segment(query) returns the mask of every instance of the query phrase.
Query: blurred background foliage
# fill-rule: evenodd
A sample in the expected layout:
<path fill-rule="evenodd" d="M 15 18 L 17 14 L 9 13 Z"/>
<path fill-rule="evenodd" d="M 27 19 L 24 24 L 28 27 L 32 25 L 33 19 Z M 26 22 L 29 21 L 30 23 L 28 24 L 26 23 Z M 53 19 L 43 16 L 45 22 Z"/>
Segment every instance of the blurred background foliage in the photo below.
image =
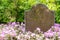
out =
<path fill-rule="evenodd" d="M 24 22 L 24 12 L 27 10 L 31 9 L 32 6 L 40 3 L 45 4 L 50 10 L 54 10 L 55 14 L 55 21 L 56 23 L 60 23 L 60 0 L 0 0 L 0 23 L 4 23 L 5 21 L 5 23 L 12 22 Z"/>

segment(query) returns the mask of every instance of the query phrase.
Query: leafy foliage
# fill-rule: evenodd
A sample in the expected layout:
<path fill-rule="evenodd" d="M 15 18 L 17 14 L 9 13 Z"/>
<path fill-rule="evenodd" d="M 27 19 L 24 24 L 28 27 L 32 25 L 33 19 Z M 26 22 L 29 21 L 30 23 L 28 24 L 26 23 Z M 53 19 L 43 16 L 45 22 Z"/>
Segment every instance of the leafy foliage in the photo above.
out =
<path fill-rule="evenodd" d="M 40 3 L 45 4 L 50 10 L 54 10 L 55 12 L 55 21 L 56 23 L 60 23 L 60 14 L 59 16 L 60 12 L 60 1 L 58 0 L 0 0 L 0 23 L 3 22 L 15 22 L 13 21 L 17 22 L 15 21 L 23 22 L 24 20 L 24 13 L 25 11 L 30 9 L 33 5 Z"/>

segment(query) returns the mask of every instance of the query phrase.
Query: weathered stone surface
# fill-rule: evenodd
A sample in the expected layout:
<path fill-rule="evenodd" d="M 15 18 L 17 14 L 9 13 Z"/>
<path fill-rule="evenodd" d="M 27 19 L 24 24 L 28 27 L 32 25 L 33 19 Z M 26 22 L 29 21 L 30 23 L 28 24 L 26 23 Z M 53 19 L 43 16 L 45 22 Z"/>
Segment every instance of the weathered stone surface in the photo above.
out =
<path fill-rule="evenodd" d="M 32 32 L 38 27 L 42 29 L 40 30 L 44 32 L 51 28 L 52 25 L 53 27 L 54 23 L 54 12 L 48 9 L 45 5 L 41 4 L 36 4 L 38 5 L 33 6 L 31 10 L 25 12 L 25 18 L 26 30 L 28 31 L 32 31 Z"/>

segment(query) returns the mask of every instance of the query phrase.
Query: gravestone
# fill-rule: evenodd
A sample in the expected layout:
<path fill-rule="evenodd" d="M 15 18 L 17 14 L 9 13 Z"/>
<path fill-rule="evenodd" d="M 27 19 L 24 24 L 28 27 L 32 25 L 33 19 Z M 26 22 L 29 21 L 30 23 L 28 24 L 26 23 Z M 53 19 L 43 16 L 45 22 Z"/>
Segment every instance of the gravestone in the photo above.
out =
<path fill-rule="evenodd" d="M 25 21 L 26 27 L 26 31 L 30 31 L 33 32 L 37 27 L 41 29 L 41 31 L 45 32 L 46 31 L 51 28 L 52 25 L 53 27 L 54 23 L 54 12 L 50 10 L 43 4 L 38 4 L 34 6 L 29 10 L 25 12 Z"/>

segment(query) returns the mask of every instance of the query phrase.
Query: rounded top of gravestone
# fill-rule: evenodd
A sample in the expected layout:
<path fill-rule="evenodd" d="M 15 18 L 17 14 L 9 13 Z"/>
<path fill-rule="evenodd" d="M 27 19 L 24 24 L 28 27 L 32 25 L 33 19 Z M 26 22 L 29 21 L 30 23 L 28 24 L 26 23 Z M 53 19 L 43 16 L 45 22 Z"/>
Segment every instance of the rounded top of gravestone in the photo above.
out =
<path fill-rule="evenodd" d="M 42 8 L 41 7 L 48 9 L 48 7 L 46 5 L 42 4 L 37 4 L 33 6 L 31 7 L 33 8 L 38 7 Z"/>
<path fill-rule="evenodd" d="M 54 20 L 54 12 L 48 9 L 48 7 L 43 4 L 38 4 L 34 6 L 33 6 L 31 10 L 30 10 L 25 13 L 25 17 L 26 23 L 25 21 L 26 25 L 26 30 L 28 31 L 32 31 L 32 32 L 38 27 L 39 28 L 44 32 L 51 28 L 51 26 L 53 26 L 55 21 Z"/>

